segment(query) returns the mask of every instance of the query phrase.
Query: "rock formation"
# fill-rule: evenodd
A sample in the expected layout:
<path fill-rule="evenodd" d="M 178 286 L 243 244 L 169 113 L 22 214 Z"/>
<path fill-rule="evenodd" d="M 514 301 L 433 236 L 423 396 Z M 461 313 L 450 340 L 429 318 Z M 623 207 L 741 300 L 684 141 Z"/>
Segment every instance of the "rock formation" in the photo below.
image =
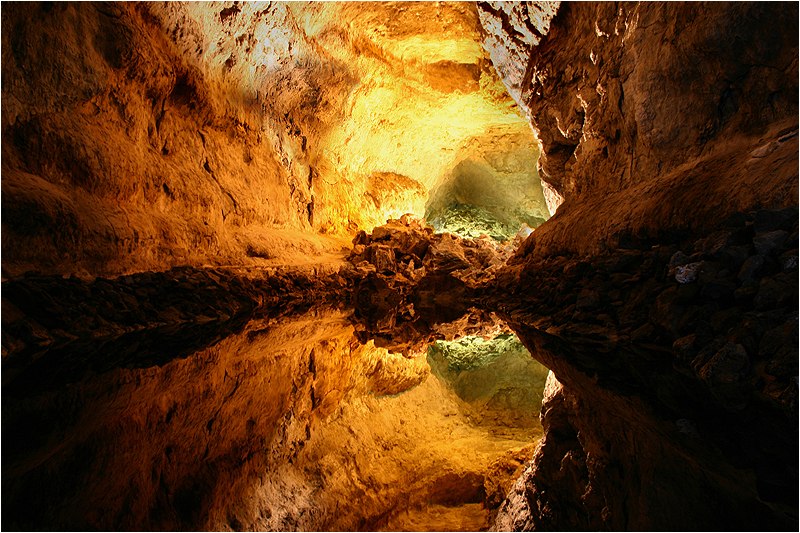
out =
<path fill-rule="evenodd" d="M 25 7 L 9 6 L 3 13 L 3 230 L 4 272 L 11 276 L 26 272 L 108 276 L 180 266 L 227 265 L 262 266 L 332 253 L 341 259 L 341 249 L 358 229 L 369 230 L 407 212 L 423 217 L 430 190 L 444 190 L 462 161 L 478 165 L 483 179 L 505 179 L 510 158 L 513 181 L 527 177 L 533 199 L 539 182 L 534 168 L 525 171 L 512 159 L 536 157 L 520 147 L 534 143 L 529 127 L 518 114 L 479 43 L 479 26 L 474 6 L 467 4 L 234 4 L 229 2 L 87 5 L 46 2 Z M 496 152 L 486 161 L 484 145 L 506 144 L 510 154 Z"/>
<path fill-rule="evenodd" d="M 669 243 L 640 242 L 590 258 L 561 256 L 517 266 L 506 283 L 521 287 L 538 286 L 537 292 L 520 290 L 511 301 L 504 297 L 501 314 L 526 343 L 532 353 L 554 372 L 564 386 L 545 402 L 542 419 L 545 434 L 525 481 L 501 511 L 499 527 L 591 529 L 726 528 L 788 528 L 797 517 L 789 510 L 797 498 L 798 473 L 795 434 L 797 427 L 797 266 L 797 208 L 780 211 L 759 211 L 730 221 L 726 228 L 701 239 Z"/>
<path fill-rule="evenodd" d="M 616 530 L 797 529 L 798 491 L 798 7 L 779 3 L 389 3 L 40 3 L 2 5 L 2 499 L 4 529 L 422 530 L 431 529 Z"/>
<path fill-rule="evenodd" d="M 555 216 L 532 235 L 518 251 L 498 283 L 504 315 L 534 355 L 551 368 L 562 385 L 551 393 L 543 412 L 544 437 L 531 464 L 500 512 L 498 529 L 658 529 L 795 528 L 797 524 L 796 381 L 797 276 L 794 265 L 797 243 L 797 7 L 757 4 L 562 4 L 554 18 L 538 17 L 550 32 L 508 31 L 537 21 L 518 6 L 480 4 L 486 45 L 511 94 L 526 111 L 542 145 L 540 172 L 547 186 L 565 199 Z"/>
<path fill-rule="evenodd" d="M 485 42 L 510 92 L 529 117 L 542 147 L 539 170 L 548 187 L 566 200 L 556 223 L 547 225 L 536 236 L 540 254 L 561 250 L 595 252 L 624 232 L 655 234 L 664 229 L 707 229 L 737 211 L 746 211 L 753 206 L 780 208 L 795 203 L 797 192 L 796 170 L 797 136 L 797 17 L 790 7 L 755 3 L 670 5 L 645 3 L 565 3 L 552 20 L 530 5 L 527 12 L 519 7 L 478 3 L 487 36 Z M 539 31 L 514 30 L 526 24 L 539 27 Z"/>

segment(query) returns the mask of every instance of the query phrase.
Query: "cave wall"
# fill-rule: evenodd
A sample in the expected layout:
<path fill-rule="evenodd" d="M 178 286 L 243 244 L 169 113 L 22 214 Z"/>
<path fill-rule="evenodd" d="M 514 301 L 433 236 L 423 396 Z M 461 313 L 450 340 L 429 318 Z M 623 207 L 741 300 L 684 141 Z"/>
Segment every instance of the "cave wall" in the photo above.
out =
<path fill-rule="evenodd" d="M 796 214 L 745 218 L 728 232 L 688 246 L 659 238 L 674 231 L 703 234 L 737 211 L 797 205 L 797 5 L 785 4 L 479 4 L 413 4 L 87 4 L 44 3 L 3 6 L 3 277 L 34 270 L 49 274 L 108 275 L 206 263 L 260 265 L 333 251 L 344 236 L 406 210 L 422 212 L 429 191 L 446 186 L 458 149 L 489 131 L 520 131 L 518 115 L 476 42 L 480 19 L 487 54 L 540 138 L 545 195 L 558 214 L 534 233 L 499 279 L 500 301 L 525 344 L 552 369 L 563 385 L 543 408 L 545 441 L 518 487 L 528 511 L 508 503 L 498 523 L 523 527 L 634 528 L 748 523 L 795 524 L 797 512 L 785 487 L 796 486 L 797 467 L 786 453 L 796 441 L 796 349 Z M 56 408 L 105 402 L 106 389 L 118 390 L 110 408 L 79 431 L 115 445 L 101 422 L 145 430 L 167 423 L 162 439 L 139 451 L 137 437 L 121 446 L 147 459 L 119 467 L 140 482 L 138 495 L 107 489 L 101 473 L 88 473 L 82 480 L 98 509 L 131 508 L 156 528 L 210 519 L 203 527 L 313 527 L 335 518 L 337 498 L 359 494 L 361 479 L 329 468 L 329 506 L 315 516 L 312 496 L 319 469 L 260 479 L 272 459 L 250 455 L 277 441 L 277 463 L 304 453 L 310 466 L 325 458 L 327 438 L 309 442 L 306 421 L 283 420 L 252 385 L 275 374 L 284 398 L 299 386 L 298 411 L 313 421 L 311 354 L 319 339 L 313 338 L 272 367 L 255 350 L 228 364 L 213 346 L 198 357 L 135 372 L 116 370 L 79 397 Z M 48 462 L 16 465 L 20 513 L 36 516 L 39 487 L 60 471 L 66 478 L 96 450 L 91 443 L 73 442 Z M 132 407 L 126 393 L 131 378 L 162 392 L 191 382 L 208 415 L 227 405 L 256 406 L 265 416 L 250 425 L 231 416 L 228 428 L 196 413 L 188 395 L 177 403 L 155 395 Z M 191 460 L 172 466 L 166 447 L 173 440 L 213 444 L 199 454 L 225 459 L 195 475 Z M 76 517 L 68 499 L 58 502 L 54 520 L 82 527 L 125 527 L 137 520 L 133 514 Z M 681 250 L 694 257 L 700 283 L 679 281 L 667 272 L 671 258 Z M 558 253 L 607 251 L 605 270 L 590 278 L 598 263 L 559 259 Z M 256 376 L 235 401 L 223 397 L 228 374 Z M 324 387 L 336 401 L 351 376 L 344 367 Z M 355 417 L 369 427 L 374 398 L 356 404 Z M 390 487 L 407 474 L 394 469 L 375 486 Z M 23 404 L 4 412 L 4 421 L 25 417 Z M 362 525 L 360 515 L 340 516 L 342 528 Z M 227 507 L 230 485 L 246 507 Z M 269 509 L 258 507 L 289 492 L 292 499 Z M 167 501 L 153 501 L 159 482 L 169 487 Z M 685 507 L 713 491 L 713 505 Z M 319 349 L 347 350 L 344 336 Z M 378 520 L 390 502 L 380 501 L 370 518 Z M 328 435 L 340 435 L 351 421 L 345 417 Z M 458 262 L 458 254 L 441 253 L 435 261 Z M 292 505 L 308 514 L 278 515 Z M 274 441 L 276 425 L 289 432 Z M 716 451 L 733 441 L 724 458 Z"/>
<path fill-rule="evenodd" d="M 752 529 L 766 531 L 790 530 L 794 521 L 758 499 L 750 473 L 731 464 L 702 438 L 691 420 L 663 421 L 653 416 L 651 409 L 634 398 L 597 391 L 591 399 L 564 386 L 551 373 L 545 391 L 542 419 L 545 433 L 526 469 L 508 493 L 492 531 L 643 531 L 668 529 L 678 531 L 709 530 L 743 531 Z M 630 430 L 635 420 L 636 430 Z"/>
<path fill-rule="evenodd" d="M 177 265 L 260 265 L 304 260 L 340 250 L 358 229 L 367 229 L 408 212 L 423 216 L 429 191 L 447 179 L 463 144 L 496 128 L 516 128 L 531 137 L 526 124 L 495 73 L 481 45 L 474 4 L 336 3 L 50 3 L 10 4 L 3 11 L 2 69 L 3 267 L 6 278 L 30 271 L 88 276 L 164 269 Z"/>
<path fill-rule="evenodd" d="M 793 529 L 797 527 L 797 356 L 797 205 L 798 201 L 797 84 L 797 5 L 755 3 L 564 3 L 551 19 L 552 4 L 478 4 L 485 44 L 511 95 L 526 112 L 541 144 L 539 171 L 551 204 L 560 204 L 555 215 L 534 231 L 499 275 L 497 305 L 532 354 L 554 372 L 542 409 L 544 437 L 527 469 L 505 501 L 494 527 L 498 530 L 585 530 Z"/>
<path fill-rule="evenodd" d="M 3 10 L 3 267 L 8 276 L 27 270 L 105 274 L 227 260 L 266 253 L 270 241 L 256 237 L 259 229 L 308 230 L 308 172 L 301 178 L 305 194 L 294 185 L 300 178 L 290 165 L 280 161 L 300 140 L 292 136 L 291 117 L 271 110 L 288 111 L 294 102 L 269 102 L 270 112 L 264 112 L 257 93 L 240 71 L 228 76 L 222 67 L 202 61 L 212 51 L 198 23 L 184 5 L 90 4 L 43 4 L 9 6 Z"/>
<path fill-rule="evenodd" d="M 534 238 L 541 253 L 561 251 L 597 252 L 607 243 L 614 244 L 621 233 L 656 234 L 664 228 L 706 228 L 733 213 L 754 207 L 777 208 L 793 204 L 797 195 L 797 6 L 767 3 L 697 3 L 667 4 L 626 2 L 622 3 L 565 3 L 551 19 L 551 3 L 510 6 L 479 2 L 479 14 L 484 30 L 484 44 L 510 92 L 529 118 L 541 144 L 540 173 L 549 195 L 566 199 L 555 222 L 544 226 Z"/>
<path fill-rule="evenodd" d="M 698 240 L 615 249 L 591 258 L 556 256 L 538 261 L 500 287 L 516 286 L 514 297 L 498 296 L 503 315 L 534 356 L 552 370 L 560 385 L 541 409 L 544 435 L 528 471 L 499 513 L 497 527 L 531 530 L 568 529 L 615 530 L 795 529 L 797 524 L 797 300 L 797 207 L 779 211 L 759 211 Z"/>

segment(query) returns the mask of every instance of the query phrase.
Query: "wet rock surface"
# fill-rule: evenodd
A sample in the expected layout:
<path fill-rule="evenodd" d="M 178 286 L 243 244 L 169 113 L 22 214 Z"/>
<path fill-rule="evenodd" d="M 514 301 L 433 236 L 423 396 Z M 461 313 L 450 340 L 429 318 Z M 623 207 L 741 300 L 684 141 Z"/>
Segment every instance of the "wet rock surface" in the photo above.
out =
<path fill-rule="evenodd" d="M 34 380 L 38 368 L 57 375 L 70 366 L 70 373 L 79 372 L 79 366 L 57 361 L 56 351 L 64 347 L 74 351 L 77 343 L 95 344 L 101 342 L 119 346 L 118 357 L 91 363 L 104 367 L 148 365 L 159 362 L 159 356 L 140 349 L 135 340 L 140 333 L 151 341 L 159 335 L 167 342 L 187 352 L 200 347 L 199 338 L 193 338 L 192 329 L 223 333 L 233 331 L 255 314 L 281 314 L 316 303 L 345 303 L 348 280 L 336 271 L 297 269 L 292 270 L 200 269 L 185 267 L 164 272 L 135 274 L 112 279 L 99 278 L 91 281 L 73 278 L 31 275 L 3 282 L 3 356 L 5 368 L 11 373 L 18 363 L 26 367 L 32 361 L 36 361 L 35 367 L 28 367 Z M 46 350 L 56 350 L 41 361 L 36 354 Z"/>
<path fill-rule="evenodd" d="M 41 276 L 28 276 L 3 283 L 3 387 L 10 393 L 57 388 L 88 376 L 118 368 L 145 368 L 168 363 L 172 359 L 185 357 L 236 332 L 255 316 L 276 318 L 318 305 L 338 306 L 346 303 L 347 280 L 336 272 L 299 270 L 269 271 L 238 269 L 196 269 L 186 267 L 159 273 L 143 273 L 112 279 L 83 280 Z"/>
<path fill-rule="evenodd" d="M 564 386 L 543 409 L 544 439 L 525 479 L 505 505 L 497 527 L 589 529 L 732 528 L 790 528 L 797 523 L 796 509 L 798 470 L 796 451 L 797 422 L 798 274 L 791 257 L 796 254 L 798 211 L 794 209 L 740 213 L 710 234 L 663 242 L 627 240 L 627 246 L 593 258 L 561 256 L 540 261 L 520 253 L 499 277 L 500 287 L 518 287 L 513 302 L 497 299 L 501 314 L 537 358 L 552 370 Z"/>

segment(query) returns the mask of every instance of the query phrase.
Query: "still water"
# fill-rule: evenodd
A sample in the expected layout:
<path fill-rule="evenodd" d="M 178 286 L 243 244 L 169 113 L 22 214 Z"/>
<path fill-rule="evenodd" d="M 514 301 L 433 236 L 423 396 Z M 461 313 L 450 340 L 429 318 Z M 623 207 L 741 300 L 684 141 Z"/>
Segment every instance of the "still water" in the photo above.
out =
<path fill-rule="evenodd" d="M 3 528 L 87 529 L 460 530 L 483 529 L 542 434 L 537 417 L 547 369 L 536 363 L 502 323 L 459 339 L 452 332 L 412 353 L 392 353 L 381 339 L 369 339 L 348 309 L 317 309 L 278 318 L 262 317 L 222 328 L 213 324 L 130 335 L 110 341 L 68 345 L 56 351 L 32 355 L 12 366 L 4 362 L 2 416 Z"/>

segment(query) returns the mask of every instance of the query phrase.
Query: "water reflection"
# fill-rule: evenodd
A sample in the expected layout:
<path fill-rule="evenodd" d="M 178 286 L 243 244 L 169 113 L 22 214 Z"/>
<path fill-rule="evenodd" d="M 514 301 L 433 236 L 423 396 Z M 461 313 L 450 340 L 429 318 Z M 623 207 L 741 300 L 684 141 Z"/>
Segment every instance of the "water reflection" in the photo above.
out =
<path fill-rule="evenodd" d="M 505 333 L 488 339 L 478 336 L 467 336 L 454 341 L 436 341 L 429 346 L 426 354 L 435 376 L 447 384 L 464 404 L 471 421 L 487 429 L 491 435 L 531 440 L 542 435 L 539 417 L 544 387 L 548 370 L 534 359 L 515 335 Z"/>
<path fill-rule="evenodd" d="M 498 500 L 523 462 L 531 456 L 536 417 L 524 410 L 532 401 L 521 392 L 522 354 L 508 350 L 467 372 L 454 373 L 432 352 L 424 356 L 429 342 L 483 331 L 489 339 L 502 332 L 502 324 L 486 312 L 471 310 L 450 323 L 432 323 L 430 328 L 383 328 L 382 335 L 370 337 L 370 327 L 351 310 L 314 309 L 291 316 L 262 316 L 237 324 L 215 324 L 137 334 L 98 344 L 83 343 L 3 361 L 3 527 L 7 529 L 378 529 L 480 529 L 489 525 L 485 502 Z M 406 355 L 389 351 L 392 344 L 406 348 Z"/>

